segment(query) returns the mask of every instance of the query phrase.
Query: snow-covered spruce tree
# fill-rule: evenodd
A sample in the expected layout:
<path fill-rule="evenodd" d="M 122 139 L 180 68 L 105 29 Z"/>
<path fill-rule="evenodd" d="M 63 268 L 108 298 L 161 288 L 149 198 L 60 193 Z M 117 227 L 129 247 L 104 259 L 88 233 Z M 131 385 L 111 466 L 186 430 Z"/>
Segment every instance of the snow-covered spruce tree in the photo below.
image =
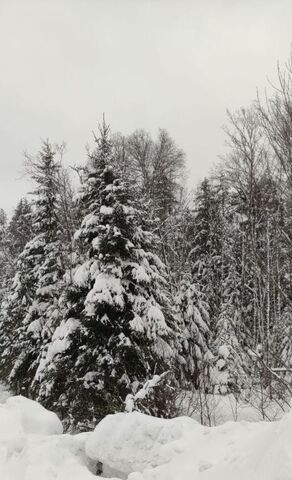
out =
<path fill-rule="evenodd" d="M 55 358 L 56 354 L 62 355 L 69 345 L 69 336 L 73 334 L 84 309 L 84 302 L 92 283 L 89 272 L 98 268 L 98 258 L 92 253 L 91 242 L 98 234 L 96 223 L 96 212 L 100 212 L 101 200 L 102 175 L 107 163 L 107 158 L 110 154 L 111 146 L 109 139 L 109 129 L 104 123 L 100 137 L 94 136 L 95 148 L 92 153 L 88 151 L 88 161 L 86 165 L 77 169 L 81 182 L 79 194 L 76 198 L 74 207 L 78 214 L 83 219 L 81 227 L 74 236 L 71 254 L 71 264 L 64 276 L 64 287 L 60 293 L 59 303 L 65 318 L 57 328 L 48 346 L 48 350 L 42 361 L 42 374 L 46 379 L 41 382 L 38 394 L 38 400 L 48 406 L 53 407 L 56 403 L 56 392 L 53 387 L 62 389 L 61 384 L 56 384 Z M 69 373 L 73 383 L 74 370 Z M 69 410 L 63 413 L 69 415 Z"/>
<path fill-rule="evenodd" d="M 20 257 L 23 264 L 32 263 L 33 269 L 34 291 L 29 303 L 29 307 L 17 326 L 14 343 L 11 347 L 11 353 L 16 360 L 9 377 L 9 383 L 13 390 L 18 391 L 20 390 L 30 396 L 35 397 L 42 371 L 42 360 L 47 348 L 47 344 L 51 337 L 58 321 L 59 308 L 58 299 L 61 279 L 63 275 L 61 245 L 59 240 L 58 211 L 58 197 L 57 174 L 59 166 L 54 157 L 54 152 L 48 142 L 44 142 L 42 149 L 37 157 L 28 159 L 31 176 L 36 184 L 33 223 L 33 228 L 35 236 L 26 246 Z M 14 288 L 22 290 L 27 279 L 17 272 L 16 276 L 17 280 Z"/>
<path fill-rule="evenodd" d="M 23 250 L 25 246 L 32 237 L 32 210 L 31 205 L 27 199 L 22 198 L 16 207 L 10 222 L 9 221 L 8 229 L 9 249 L 13 258 L 17 259 L 20 254 Z"/>
<path fill-rule="evenodd" d="M 39 261 L 43 257 L 38 245 L 33 242 L 28 242 L 18 259 L 16 266 L 16 272 L 8 292 L 1 305 L 0 328 L 0 376 L 1 380 L 6 382 L 12 370 L 17 368 L 17 362 L 21 356 L 26 356 L 23 347 L 25 341 L 23 323 L 25 317 L 32 302 L 35 293 L 36 285 L 36 275 Z M 13 383 L 13 389 L 15 393 L 25 393 L 22 389 L 21 373 L 20 376 L 20 381 L 15 380 Z"/>
<path fill-rule="evenodd" d="M 181 324 L 181 347 L 180 354 L 184 361 L 182 363 L 183 371 L 181 382 L 186 381 L 189 386 L 196 389 L 201 388 L 205 389 L 208 383 L 208 372 L 210 363 L 212 356 L 208 345 L 210 336 L 209 323 L 209 307 L 205 299 L 204 293 L 201 290 L 199 284 L 192 283 L 192 279 L 187 274 L 181 283 L 179 292 L 176 298 L 176 311 Z"/>
<path fill-rule="evenodd" d="M 8 226 L 4 212 L 0 216 L 1 231 L 0 234 L 0 245 L 1 253 L 0 257 L 1 271 L 1 292 L 0 325 L 0 377 L 2 381 L 6 381 L 8 374 L 11 370 L 15 360 L 14 356 L 11 355 L 10 346 L 14 341 L 16 325 L 19 325 L 19 319 L 25 315 L 28 302 L 28 298 L 31 298 L 31 290 L 34 283 L 32 270 L 32 266 L 29 262 L 25 265 L 22 258 L 18 258 L 28 240 L 31 235 L 31 208 L 27 200 L 22 199 L 18 204 Z M 24 281 L 21 285 L 21 277 Z"/>
<path fill-rule="evenodd" d="M 219 290 L 220 294 L 218 298 L 220 302 L 218 310 L 218 316 L 214 318 L 211 342 L 214 357 L 210 371 L 210 381 L 215 393 L 219 393 L 223 394 L 232 392 L 238 394 L 243 387 L 247 385 L 248 358 L 244 350 L 243 345 L 245 338 L 244 325 L 242 321 L 242 305 L 241 278 L 238 266 L 238 257 L 237 245 L 238 227 L 237 215 L 235 215 L 231 203 L 230 193 L 224 182 L 224 178 L 219 178 L 221 229 L 220 246 L 220 260 L 221 270 Z"/>
<path fill-rule="evenodd" d="M 7 216 L 3 209 L 0 209 L 0 301 L 3 300 L 7 292 L 8 286 L 10 281 L 13 276 L 13 256 L 11 255 L 8 228 Z"/>
<path fill-rule="evenodd" d="M 247 386 L 248 359 L 243 347 L 243 343 L 239 333 L 242 327 L 239 323 L 240 319 L 240 279 L 232 262 L 226 278 L 224 282 L 222 300 L 219 317 L 215 328 L 212 349 L 214 355 L 213 364 L 210 370 L 210 377 L 215 393 L 225 394 L 230 393 L 239 394 L 243 388 Z M 228 260 L 231 262 L 231 256 Z"/>
<path fill-rule="evenodd" d="M 179 287 L 179 291 L 176 301 L 177 312 L 182 324 L 183 337 L 181 354 L 185 361 L 185 376 L 187 380 L 194 388 L 206 391 L 210 388 L 209 368 L 212 363 L 212 354 L 210 350 L 211 336 L 217 317 L 220 303 L 221 287 L 220 279 L 221 275 L 221 248 L 222 248 L 220 227 L 221 217 L 218 193 L 206 178 L 200 186 L 194 200 L 194 212 L 189 219 L 193 224 L 193 234 L 189 241 L 189 250 L 185 268 L 186 272 Z"/>
<path fill-rule="evenodd" d="M 154 252 L 156 238 L 141 228 L 137 206 L 132 203 L 130 194 L 123 180 L 116 178 L 110 165 L 111 145 L 109 138 L 109 128 L 103 123 L 94 153 L 90 159 L 87 180 L 84 184 L 82 197 L 87 213 L 76 236 L 83 242 L 87 250 L 86 260 L 76 269 L 73 284 L 67 287 L 67 318 L 57 330 L 48 351 L 46 375 L 46 397 L 42 399 L 44 404 L 59 410 L 76 425 L 82 423 L 93 425 L 107 414 L 124 410 L 124 400 L 129 393 L 133 393 L 155 374 L 159 374 L 172 367 L 172 361 L 175 355 L 172 343 L 172 319 L 165 290 L 166 284 L 163 265 Z M 158 413 L 154 404 L 152 414 L 166 414 L 166 404 Z"/>
<path fill-rule="evenodd" d="M 200 185 L 195 198 L 194 227 L 193 247 L 188 258 L 191 264 L 192 283 L 199 284 L 205 299 L 209 306 L 209 326 L 213 329 L 219 314 L 221 291 L 222 257 L 222 217 L 221 213 L 222 193 L 219 187 L 212 185 L 208 179 L 205 179 Z"/>

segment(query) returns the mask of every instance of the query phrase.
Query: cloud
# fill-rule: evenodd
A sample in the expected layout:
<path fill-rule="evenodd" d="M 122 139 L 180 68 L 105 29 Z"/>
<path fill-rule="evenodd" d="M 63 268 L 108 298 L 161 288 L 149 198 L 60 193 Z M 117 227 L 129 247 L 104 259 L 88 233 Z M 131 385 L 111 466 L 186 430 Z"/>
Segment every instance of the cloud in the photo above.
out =
<path fill-rule="evenodd" d="M 224 148 L 224 136 L 221 130 L 226 108 L 234 109 L 247 104 L 254 98 L 256 87 L 264 87 L 267 75 L 274 76 L 277 59 L 284 61 L 289 52 L 291 38 L 289 21 L 292 11 L 292 2 L 211 0 L 103 0 L 0 0 L 0 56 L 1 60 L 0 93 L 1 114 L 0 127 L 1 156 L 0 161 L 0 207 L 10 210 L 28 187 L 23 180 L 16 181 L 21 167 L 23 150 L 37 151 L 41 136 L 59 142 L 65 139 L 68 145 L 67 162 L 73 164 L 80 162 L 85 158 L 84 147 L 104 111 L 113 128 L 127 134 L 136 128 L 146 128 L 154 134 L 159 127 L 167 128 L 187 154 L 191 175 L 194 183 L 205 174 Z"/>

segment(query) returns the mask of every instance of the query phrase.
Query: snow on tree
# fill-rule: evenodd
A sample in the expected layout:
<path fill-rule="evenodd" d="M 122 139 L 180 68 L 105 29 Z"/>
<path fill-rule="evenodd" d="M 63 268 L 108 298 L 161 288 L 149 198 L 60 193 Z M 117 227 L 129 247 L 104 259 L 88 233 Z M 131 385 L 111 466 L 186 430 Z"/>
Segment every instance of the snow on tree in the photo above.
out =
<path fill-rule="evenodd" d="M 292 346 L 291 342 L 292 328 L 292 310 L 290 305 L 285 307 L 281 313 L 280 320 L 274 327 L 273 332 L 273 351 L 272 362 L 271 367 L 276 368 L 283 368 L 285 380 L 291 383 L 292 377 Z"/>
<path fill-rule="evenodd" d="M 241 301 L 242 297 L 241 284 L 241 278 L 238 269 L 237 246 L 236 241 L 237 235 L 238 223 L 230 204 L 232 196 L 226 187 L 224 179 L 220 179 L 219 185 L 220 199 L 221 232 L 219 246 L 220 244 L 220 264 L 221 268 L 220 283 L 217 287 L 219 291 L 218 297 L 219 301 L 218 315 L 214 319 L 211 338 L 212 352 L 214 356 L 210 372 L 210 382 L 216 393 L 226 394 L 232 392 L 238 394 L 246 382 L 247 359 L 243 347 L 243 338 L 242 331 L 245 327 L 242 323 L 242 308 Z"/>
<path fill-rule="evenodd" d="M 222 254 L 222 226 L 221 203 L 220 192 L 211 183 L 207 178 L 200 185 L 195 198 L 194 227 L 193 247 L 189 255 L 189 260 L 191 264 L 191 268 L 192 282 L 200 285 L 200 288 L 204 294 L 205 298 L 209 305 L 209 326 L 213 327 L 217 317 L 219 309 L 221 292 Z"/>
<path fill-rule="evenodd" d="M 32 210 L 31 205 L 27 199 L 22 198 L 16 207 L 8 226 L 9 244 L 9 248 L 13 257 L 17 258 L 23 250 L 25 246 L 32 237 Z"/>
<path fill-rule="evenodd" d="M 3 209 L 0 209 L 0 301 L 2 301 L 7 291 L 10 279 L 11 279 L 13 270 L 13 258 L 11 254 L 8 230 L 8 223 L 6 214 Z"/>
<path fill-rule="evenodd" d="M 16 312 L 20 311 L 21 315 L 17 315 L 17 323 L 13 343 L 10 348 L 12 358 L 15 358 L 15 363 L 9 376 L 9 383 L 13 389 L 22 391 L 32 396 L 36 381 L 40 380 L 41 370 L 39 364 L 42 360 L 48 342 L 52 335 L 58 319 L 58 300 L 60 285 L 60 281 L 63 274 L 61 247 L 58 237 L 58 191 L 56 182 L 58 166 L 54 158 L 54 153 L 48 142 L 44 142 L 42 149 L 36 159 L 29 158 L 29 165 L 31 176 L 36 184 L 33 221 L 33 229 L 35 236 L 25 247 L 20 257 L 19 268 L 16 274 L 11 297 L 8 301 L 7 313 L 15 305 Z M 28 303 L 22 293 L 27 289 L 27 282 L 33 282 L 32 294 Z"/>
<path fill-rule="evenodd" d="M 208 369 L 212 356 L 208 343 L 210 335 L 209 324 L 209 307 L 201 290 L 199 285 L 191 282 L 191 279 L 185 277 L 181 284 L 180 290 L 176 298 L 176 310 L 181 323 L 181 348 L 180 353 L 182 360 L 183 372 L 182 381 L 186 380 L 188 384 L 190 384 L 196 389 L 204 384 L 208 375 Z"/>
<path fill-rule="evenodd" d="M 159 388 L 163 387 L 163 385 L 168 377 L 170 372 L 163 372 L 161 375 L 155 375 L 149 380 L 147 380 L 143 386 L 137 390 L 135 394 L 127 394 L 125 401 L 125 411 L 129 413 L 136 411 L 151 414 L 151 408 L 148 408 L 149 404 L 149 400 L 156 401 L 155 394 Z M 168 399 L 171 401 L 173 400 L 170 398 Z M 144 405 L 146 402 L 146 406 Z"/>
<path fill-rule="evenodd" d="M 13 371 L 17 371 L 19 362 L 22 357 L 24 358 L 26 353 L 23 349 L 25 341 L 25 330 L 23 324 L 24 319 L 32 302 L 35 293 L 36 285 L 36 274 L 41 252 L 40 251 L 37 244 L 33 242 L 28 242 L 23 251 L 18 258 L 15 275 L 8 293 L 1 305 L 0 330 L 1 334 L 0 339 L 1 354 L 0 361 L 0 372 L 2 381 L 9 381 L 9 376 Z M 16 393 L 25 393 L 22 389 L 22 373 L 20 370 L 19 375 L 19 379 L 15 376 L 11 386 Z"/>
<path fill-rule="evenodd" d="M 134 393 L 153 374 L 159 374 L 171 367 L 175 354 L 173 347 L 173 321 L 166 293 L 166 283 L 163 265 L 154 252 L 157 239 L 141 227 L 137 207 L 131 200 L 131 195 L 123 181 L 115 176 L 110 165 L 111 146 L 108 127 L 103 123 L 95 152 L 91 155 L 87 179 L 83 187 L 82 198 L 87 212 L 76 236 L 87 248 L 86 259 L 76 270 L 66 292 L 68 309 L 66 319 L 56 332 L 48 349 L 46 398 L 44 402 L 68 413 L 77 421 L 95 422 L 108 413 L 123 409 L 123 402 L 127 394 Z"/>
<path fill-rule="evenodd" d="M 219 198 L 217 192 L 206 178 L 200 186 L 194 200 L 194 213 L 189 217 L 193 225 L 192 234 L 188 242 L 188 258 L 185 262 L 185 275 L 181 283 L 176 301 L 176 307 L 178 315 L 181 320 L 183 333 L 181 355 L 185 362 L 185 374 L 188 381 L 196 388 L 208 388 L 209 380 L 208 374 L 212 359 L 212 354 L 210 350 L 211 334 L 215 323 L 220 302 L 221 286 L 220 280 L 221 276 L 221 235 L 220 224 L 221 220 Z"/>
<path fill-rule="evenodd" d="M 215 393 L 225 394 L 230 392 L 238 394 L 247 384 L 247 358 L 244 352 L 243 346 L 239 339 L 240 330 L 239 303 L 240 293 L 237 287 L 237 276 L 234 268 L 230 268 L 224 287 L 223 298 L 212 344 L 212 350 L 214 357 L 210 371 L 210 380 L 214 388 Z"/>

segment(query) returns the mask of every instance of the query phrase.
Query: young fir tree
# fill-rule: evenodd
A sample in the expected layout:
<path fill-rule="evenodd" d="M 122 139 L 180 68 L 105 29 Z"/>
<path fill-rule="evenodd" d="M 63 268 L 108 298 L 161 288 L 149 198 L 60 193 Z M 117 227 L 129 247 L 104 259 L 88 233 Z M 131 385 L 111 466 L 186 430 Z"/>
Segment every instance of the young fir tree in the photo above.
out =
<path fill-rule="evenodd" d="M 121 179 L 116 178 L 110 165 L 111 146 L 108 127 L 104 124 L 100 130 L 100 138 L 96 139 L 97 147 L 90 159 L 87 181 L 84 185 L 82 197 L 87 212 L 77 236 L 86 246 L 87 252 L 86 260 L 75 271 L 73 284 L 67 287 L 67 318 L 56 332 L 48 350 L 46 375 L 47 387 L 42 400 L 45 404 L 59 408 L 65 414 L 70 416 L 73 423 L 84 422 L 91 425 L 108 414 L 124 409 L 124 401 L 128 393 L 134 393 L 149 378 L 170 368 L 175 353 L 171 345 L 172 329 L 172 320 L 165 291 L 166 284 L 163 265 L 153 251 L 157 239 L 141 228 L 137 208 L 132 203 L 128 189 Z M 152 413 L 156 413 L 154 404 Z"/>
<path fill-rule="evenodd" d="M 35 396 L 34 390 L 37 386 L 37 382 L 41 379 L 42 361 L 46 346 L 52 335 L 58 319 L 58 305 L 57 300 L 60 288 L 60 280 L 63 274 L 61 247 L 58 237 L 58 197 L 57 172 L 59 167 L 54 158 L 54 153 L 49 143 L 45 142 L 39 156 L 35 159 L 30 159 L 29 164 L 31 175 L 37 186 L 34 193 L 36 197 L 33 221 L 33 229 L 36 236 L 27 244 L 21 256 L 21 265 L 32 265 L 33 294 L 29 301 L 29 305 L 25 309 L 26 314 L 19 318 L 20 323 L 16 327 L 14 343 L 11 347 L 12 355 L 16 360 L 9 377 L 9 381 L 11 388 L 19 392 L 19 388 L 28 395 Z M 26 288 L 27 276 L 17 271 L 14 289 L 21 291 Z M 23 301 L 20 295 L 16 302 Z M 16 308 L 22 308 L 17 303 Z"/>
<path fill-rule="evenodd" d="M 240 280 L 232 262 L 228 269 L 227 277 L 223 283 L 223 289 L 222 302 L 220 308 L 220 313 L 214 333 L 215 333 L 212 343 L 212 348 L 214 356 L 212 367 L 210 371 L 211 382 L 214 387 L 215 393 L 225 394 L 230 393 L 239 394 L 243 388 L 247 386 L 248 359 L 244 351 L 240 335 L 240 326 L 239 322 L 240 318 Z M 228 262 L 232 261 L 231 255 Z"/>
<path fill-rule="evenodd" d="M 206 387 L 206 380 L 208 377 L 208 370 L 212 356 L 208 345 L 210 336 L 209 323 L 209 307 L 198 284 L 193 283 L 186 275 L 181 284 L 179 293 L 176 298 L 176 310 L 180 320 L 181 326 L 181 347 L 180 354 L 183 361 L 182 363 L 183 369 L 182 381 L 186 380 L 187 383 L 196 389 Z"/>

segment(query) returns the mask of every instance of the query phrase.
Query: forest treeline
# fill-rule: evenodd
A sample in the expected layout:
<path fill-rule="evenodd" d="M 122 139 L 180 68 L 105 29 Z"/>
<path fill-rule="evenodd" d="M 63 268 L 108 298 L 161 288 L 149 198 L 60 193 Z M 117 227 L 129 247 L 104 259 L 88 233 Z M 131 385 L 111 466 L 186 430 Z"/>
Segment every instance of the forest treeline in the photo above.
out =
<path fill-rule="evenodd" d="M 258 391 L 280 402 L 289 401 L 292 353 L 292 68 L 289 62 L 283 71 L 279 71 L 279 84 L 269 97 L 259 98 L 249 107 L 228 115 L 226 134 L 228 149 L 225 156 L 195 190 L 188 191 L 185 184 L 186 170 L 184 153 L 165 130 L 160 130 L 155 140 L 144 129 L 127 136 L 111 132 L 104 120 L 93 138 L 93 145 L 77 167 L 66 169 L 62 162 L 65 148 L 44 141 L 37 156 L 26 156 L 25 167 L 35 186 L 32 197 L 20 200 L 10 221 L 2 210 L 0 218 L 0 271 L 1 293 L 0 332 L 0 379 L 8 384 L 12 391 L 37 400 L 60 415 L 69 426 L 93 425 L 107 414 L 124 410 L 127 396 L 136 394 L 150 378 L 161 375 L 164 381 L 139 403 L 135 407 L 156 415 L 171 416 L 176 392 L 193 390 L 203 395 L 231 393 L 248 398 Z"/>

